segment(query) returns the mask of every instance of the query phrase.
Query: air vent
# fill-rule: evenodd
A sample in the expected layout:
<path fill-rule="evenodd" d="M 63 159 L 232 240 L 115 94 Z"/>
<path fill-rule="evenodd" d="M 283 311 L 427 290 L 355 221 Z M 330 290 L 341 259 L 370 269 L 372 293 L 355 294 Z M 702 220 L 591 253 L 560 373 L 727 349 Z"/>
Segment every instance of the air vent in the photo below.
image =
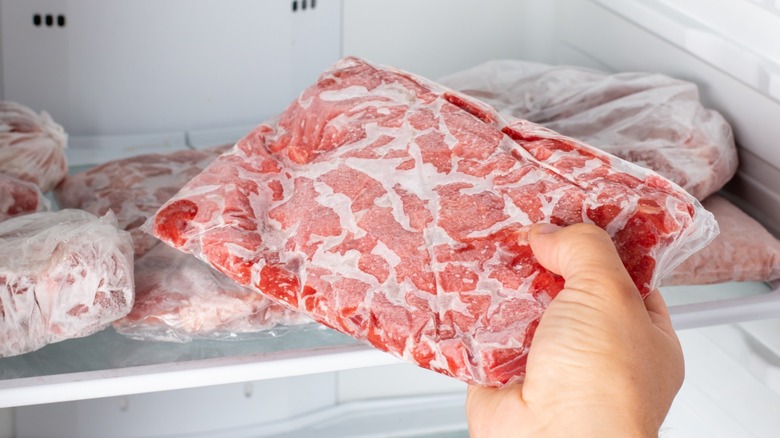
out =
<path fill-rule="evenodd" d="M 66 26 L 66 16 L 63 14 L 49 14 L 35 13 L 32 17 L 32 23 L 34 27 L 46 27 L 50 28 L 54 27 L 58 27 L 62 28 Z"/>
<path fill-rule="evenodd" d="M 316 0 L 293 0 L 291 8 L 293 12 L 302 12 L 307 10 L 311 10 L 315 9 L 317 4 Z"/>

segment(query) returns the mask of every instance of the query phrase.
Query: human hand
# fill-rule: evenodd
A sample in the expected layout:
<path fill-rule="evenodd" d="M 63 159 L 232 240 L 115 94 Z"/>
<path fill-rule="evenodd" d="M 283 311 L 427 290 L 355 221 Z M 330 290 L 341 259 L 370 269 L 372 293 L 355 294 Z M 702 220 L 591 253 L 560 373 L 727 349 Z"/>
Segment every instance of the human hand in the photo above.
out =
<path fill-rule="evenodd" d="M 579 224 L 561 228 L 549 225 L 532 227 L 529 238 L 534 255 L 544 267 L 565 277 L 565 287 L 550 304 L 541 319 L 530 348 L 524 383 L 497 389 L 469 385 L 466 404 L 467 416 L 472 438 L 544 436 L 587 437 L 635 437 L 657 436 L 658 431 L 683 381 L 684 367 L 681 346 L 672 327 L 667 307 L 658 291 L 653 291 L 643 302 L 606 232 L 593 225 Z"/>

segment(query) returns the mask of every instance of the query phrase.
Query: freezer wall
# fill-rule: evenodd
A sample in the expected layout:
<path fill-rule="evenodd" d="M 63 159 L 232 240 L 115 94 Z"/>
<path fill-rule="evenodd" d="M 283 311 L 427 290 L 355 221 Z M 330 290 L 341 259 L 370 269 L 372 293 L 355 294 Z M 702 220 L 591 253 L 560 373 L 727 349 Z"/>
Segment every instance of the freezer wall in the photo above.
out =
<path fill-rule="evenodd" d="M 328 65 L 339 57 L 341 48 L 341 0 L 318 0 L 315 8 L 292 10 L 293 1 L 270 0 L 102 0 L 1 0 L 0 4 L 2 65 L 2 98 L 22 103 L 36 110 L 46 110 L 74 137 L 139 134 L 218 128 L 247 124 L 253 125 L 279 112 Z"/>
<path fill-rule="evenodd" d="M 555 2 L 526 0 L 396 0 L 392 1 L 370 0 L 343 0 L 343 54 L 360 56 L 374 62 L 396 66 L 433 79 L 495 58 L 521 58 L 543 62 L 554 62 L 552 48 L 554 29 L 552 22 Z"/>

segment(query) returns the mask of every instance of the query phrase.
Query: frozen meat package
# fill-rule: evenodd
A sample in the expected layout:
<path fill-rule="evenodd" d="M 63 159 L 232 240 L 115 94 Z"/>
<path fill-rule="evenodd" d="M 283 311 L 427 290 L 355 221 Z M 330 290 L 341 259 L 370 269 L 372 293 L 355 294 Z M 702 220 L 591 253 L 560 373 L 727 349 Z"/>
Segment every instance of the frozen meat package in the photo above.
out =
<path fill-rule="evenodd" d="M 535 259 L 526 240 L 529 225 L 547 222 L 564 225 L 589 221 L 607 230 L 641 295 L 647 295 L 670 270 L 717 235 L 717 223 L 691 194 L 659 175 L 528 121 L 506 118 L 484 103 L 410 73 L 348 56 L 327 70 L 277 117 L 256 127 L 169 200 L 145 226 L 157 237 L 184 252 L 193 253 L 236 281 L 320 322 L 420 366 L 479 385 L 498 386 L 523 380 L 528 348 L 539 318 L 563 285 L 563 279 L 543 268 Z"/>
<path fill-rule="evenodd" d="M 135 261 L 135 303 L 131 312 L 113 324 L 116 331 L 131 338 L 143 340 L 186 342 L 196 339 L 216 339 L 225 340 L 272 336 L 277 335 L 271 329 L 283 332 L 291 327 L 313 322 L 306 315 L 274 302 L 256 291 L 239 285 L 197 258 L 174 249 L 167 245 L 159 244 Z M 281 330 L 281 326 L 289 327 Z"/>
<path fill-rule="evenodd" d="M 556 66 L 517 60 L 493 60 L 439 79 L 442 84 L 484 101 L 506 115 L 538 123 L 561 134 L 575 138 L 626 160 L 654 170 L 673 181 L 701 200 L 720 189 L 736 172 L 738 160 L 731 127 L 718 112 L 704 107 L 700 101 L 697 85 L 657 73 L 627 72 L 612 74 L 577 66 Z"/>
<path fill-rule="evenodd" d="M 47 112 L 37 114 L 25 106 L 11 101 L 0 101 L 0 172 L 36 184 L 44 192 L 51 190 L 67 175 L 68 167 L 65 151 L 67 136 L 62 126 L 56 123 Z"/>
<path fill-rule="evenodd" d="M 662 280 L 662 285 L 691 285 L 746 281 L 762 281 L 767 282 L 780 279 L 780 241 L 757 221 L 724 197 L 716 194 L 709 197 L 702 202 L 703 206 L 713 214 L 719 225 L 720 233 L 710 244 L 687 259 Z"/>
<path fill-rule="evenodd" d="M 49 202 L 40 190 L 35 184 L 20 180 L 14 177 L 0 173 L 0 222 L 13 216 L 41 211 L 49 210 L 50 206 Z"/>
<path fill-rule="evenodd" d="M 39 212 L 16 217 L 0 222 L 0 357 L 16 355 L 36 350 L 48 344 L 71 338 L 86 336 L 103 329 L 129 312 L 133 304 L 133 256 L 131 239 L 128 233 L 117 229 L 114 217 L 111 213 L 99 218 L 85 211 L 67 209 L 54 212 Z"/>
<path fill-rule="evenodd" d="M 98 216 L 102 216 L 110 210 L 115 214 L 120 228 L 129 231 L 133 238 L 136 257 L 140 256 L 157 244 L 158 240 L 138 229 L 158 208 L 221 153 L 228 149 L 231 145 L 223 145 L 201 150 L 180 150 L 169 153 L 161 153 L 147 154 L 111 161 L 79 173 L 67 176 L 63 182 L 54 190 L 55 198 L 61 208 L 76 208 L 88 211 Z"/>

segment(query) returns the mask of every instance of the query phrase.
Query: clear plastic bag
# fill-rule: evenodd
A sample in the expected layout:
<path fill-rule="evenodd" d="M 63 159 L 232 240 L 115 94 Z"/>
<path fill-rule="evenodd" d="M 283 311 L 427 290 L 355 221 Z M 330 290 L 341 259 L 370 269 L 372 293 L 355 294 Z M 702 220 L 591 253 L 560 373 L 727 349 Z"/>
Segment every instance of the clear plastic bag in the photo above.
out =
<path fill-rule="evenodd" d="M 563 287 L 563 279 L 538 265 L 525 239 L 528 227 L 535 223 L 596 223 L 610 234 L 639 291 L 644 295 L 657 285 L 658 279 L 713 238 L 718 226 L 693 196 L 659 175 L 524 120 L 506 120 L 486 104 L 404 71 L 373 65 L 356 58 L 345 58 L 327 71 L 277 118 L 257 127 L 190 182 L 144 225 L 166 243 L 203 259 L 238 282 L 310 315 L 317 321 L 423 367 L 476 384 L 497 386 L 522 380 L 531 337 L 546 306 Z"/>
<path fill-rule="evenodd" d="M 111 210 L 116 215 L 120 229 L 129 230 L 133 238 L 136 256 L 140 256 L 158 243 L 157 239 L 138 229 L 158 208 L 221 153 L 230 148 L 229 144 L 201 150 L 183 150 L 162 154 L 148 154 L 112 161 L 74 175 L 70 175 L 55 189 L 55 198 L 61 208 L 79 208 L 100 216 Z"/>
<path fill-rule="evenodd" d="M 28 108 L 18 103 L 7 101 L 0 101 L 0 172 L 38 185 L 43 192 L 47 192 L 52 189 L 66 176 L 68 168 L 67 161 L 64 149 L 67 143 L 67 136 L 63 128 L 58 124 L 45 112 L 38 115 Z"/>
<path fill-rule="evenodd" d="M 160 243 L 138 259 L 135 265 L 135 303 L 131 312 L 113 324 L 116 331 L 133 339 L 161 341 L 186 342 L 196 339 L 238 340 L 268 336 L 275 336 L 282 326 L 294 326 L 314 322 L 305 315 L 274 302 L 253 290 L 241 286 L 196 258 Z"/>
<path fill-rule="evenodd" d="M 654 170 L 673 181 L 701 200 L 720 189 L 735 174 L 738 160 L 731 127 L 718 112 L 703 107 L 695 84 L 659 74 L 635 72 L 611 74 L 576 66 L 554 66 L 514 60 L 494 60 L 440 79 L 442 84 L 482 100 L 506 115 L 538 123 L 561 134 L 575 138 L 631 162 Z"/>
<path fill-rule="evenodd" d="M 0 174 L 0 222 L 13 216 L 41 211 L 46 211 L 50 209 L 50 204 L 35 184 L 23 181 L 8 175 Z"/>
<path fill-rule="evenodd" d="M 15 217 L 0 223 L 0 356 L 12 356 L 35 350 L 48 344 L 71 338 L 86 336 L 101 330 L 130 311 L 133 303 L 133 257 L 131 240 L 128 233 L 117 229 L 115 218 L 110 213 L 101 218 L 79 210 L 62 210 L 57 212 L 42 212 Z"/>

